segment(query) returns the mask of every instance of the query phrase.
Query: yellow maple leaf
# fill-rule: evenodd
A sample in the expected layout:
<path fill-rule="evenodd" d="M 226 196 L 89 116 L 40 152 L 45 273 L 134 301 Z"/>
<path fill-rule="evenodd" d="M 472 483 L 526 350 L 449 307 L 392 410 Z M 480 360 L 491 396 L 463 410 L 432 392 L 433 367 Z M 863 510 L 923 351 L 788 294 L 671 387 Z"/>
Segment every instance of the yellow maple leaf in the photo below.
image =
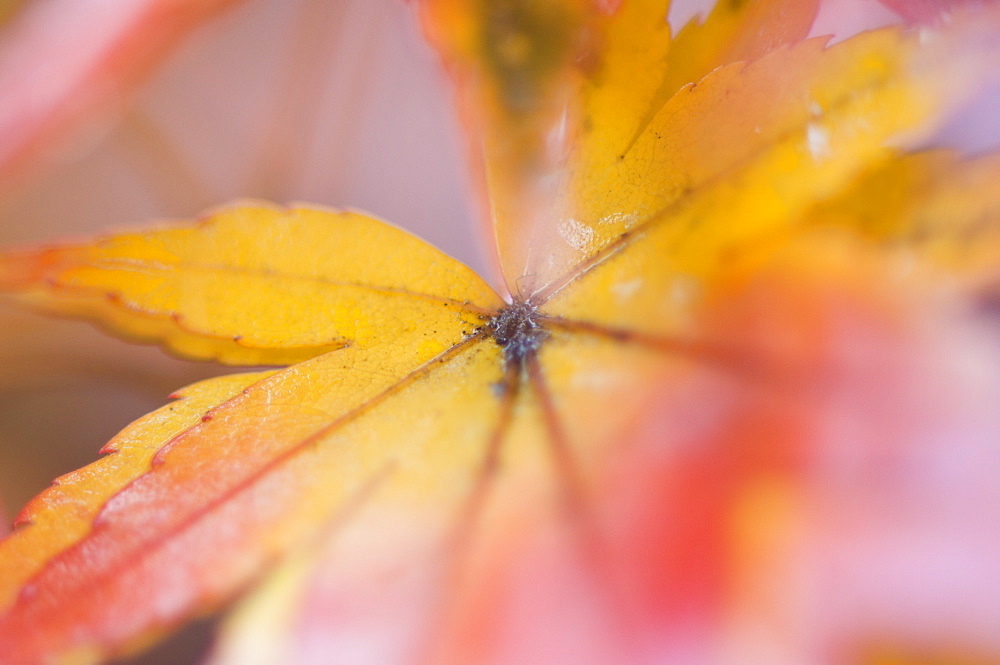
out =
<path fill-rule="evenodd" d="M 970 478 L 997 463 L 992 423 L 973 399 L 940 405 L 913 388 L 934 374 L 952 389 L 995 395 L 995 374 L 971 381 L 945 347 L 959 337 L 912 333 L 939 309 L 909 300 L 939 281 L 939 294 L 964 302 L 985 295 L 996 276 L 995 158 L 967 163 L 942 153 L 907 153 L 980 83 L 983 66 L 1000 55 L 996 11 L 959 16 L 937 31 L 878 30 L 833 45 L 807 36 L 816 5 L 775 0 L 724 4 L 671 39 L 664 1 L 633 0 L 599 11 L 581 0 L 468 2 L 427 0 L 426 22 L 456 80 L 483 165 L 499 259 L 510 296 L 505 300 L 473 272 L 413 237 L 362 213 L 244 203 L 210 212 L 201 222 L 4 255 L 0 286 L 33 306 L 95 321 L 125 336 L 158 343 L 183 356 L 247 365 L 292 365 L 286 369 L 221 377 L 183 389 L 175 402 L 135 422 L 108 445 L 109 457 L 60 479 L 22 510 L 16 531 L 0 543 L 0 662 L 95 662 L 137 650 L 194 615 L 221 607 L 281 559 L 292 556 L 235 619 L 216 657 L 221 662 L 322 662 L 359 653 L 369 662 L 669 662 L 685 655 L 698 662 L 824 662 L 890 653 L 1000 655 L 988 625 L 1000 608 L 971 595 L 947 596 L 954 614 L 915 637 L 891 614 L 857 601 L 867 584 L 847 550 L 853 523 L 827 504 L 880 459 L 900 469 L 949 442 L 949 426 L 972 421 L 974 433 L 961 450 L 986 456 Z M 780 589 L 798 550 L 827 539 L 848 568 L 852 594 L 830 597 L 870 622 L 827 629 L 804 623 Z M 934 433 L 930 448 L 903 426 L 916 408 Z M 861 445 L 861 464 L 828 462 L 840 444 Z M 904 406 L 870 413 L 862 407 L 886 391 Z M 917 267 L 900 272 L 883 243 L 890 243 Z M 831 444 L 830 418 L 858 429 Z M 876 491 L 863 505 L 888 510 L 891 502 Z M 945 369 L 916 362 L 928 351 Z M 811 537 L 816 517 L 832 529 Z M 942 597 L 914 595 L 921 608 Z"/>

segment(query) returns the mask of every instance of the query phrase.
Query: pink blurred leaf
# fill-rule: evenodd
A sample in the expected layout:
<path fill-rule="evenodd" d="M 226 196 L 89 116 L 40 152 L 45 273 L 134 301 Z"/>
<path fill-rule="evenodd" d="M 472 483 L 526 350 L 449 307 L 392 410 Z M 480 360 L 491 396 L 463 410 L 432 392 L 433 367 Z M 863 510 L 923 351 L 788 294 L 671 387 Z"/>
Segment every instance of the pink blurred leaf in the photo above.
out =
<path fill-rule="evenodd" d="M 6 182 L 24 166 L 90 120 L 112 113 L 142 76 L 163 57 L 178 40 L 195 25 L 239 0 L 39 0 L 26 4 L 7 21 L 0 35 L 0 181 Z"/>
<path fill-rule="evenodd" d="M 991 4 L 996 0 L 878 0 L 908 20 L 923 23 L 932 23 L 937 21 L 944 13 L 961 6 L 965 7 Z"/>

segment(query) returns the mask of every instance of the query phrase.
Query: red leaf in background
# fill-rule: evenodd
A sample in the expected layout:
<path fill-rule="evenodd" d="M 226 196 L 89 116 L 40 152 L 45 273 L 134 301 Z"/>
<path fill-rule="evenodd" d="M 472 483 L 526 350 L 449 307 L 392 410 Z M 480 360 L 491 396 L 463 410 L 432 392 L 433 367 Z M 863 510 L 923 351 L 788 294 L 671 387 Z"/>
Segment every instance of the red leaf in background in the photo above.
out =
<path fill-rule="evenodd" d="M 113 109 L 146 72 L 193 26 L 239 0 L 121 0 L 114 2 L 95 0 L 38 0 L 26 4 L 12 15 L 0 34 L 0 181 L 7 184 L 16 169 L 28 162 L 57 139 L 95 114 Z"/>
<path fill-rule="evenodd" d="M 926 23 L 934 22 L 940 17 L 942 13 L 960 6 L 970 6 L 991 4 L 996 0 L 878 0 L 910 21 Z"/>

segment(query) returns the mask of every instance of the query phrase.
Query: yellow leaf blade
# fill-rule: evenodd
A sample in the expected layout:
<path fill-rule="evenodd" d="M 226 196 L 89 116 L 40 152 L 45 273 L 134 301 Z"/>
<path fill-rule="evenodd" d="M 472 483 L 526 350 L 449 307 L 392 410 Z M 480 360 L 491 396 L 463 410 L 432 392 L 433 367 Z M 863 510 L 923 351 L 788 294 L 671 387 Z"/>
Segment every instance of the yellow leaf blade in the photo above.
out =
<path fill-rule="evenodd" d="M 636 179 L 611 170 L 595 177 L 592 192 L 616 187 L 615 206 L 636 213 L 618 225 L 618 239 L 602 247 L 598 242 L 578 254 L 581 265 L 540 295 L 556 294 L 543 307 L 547 313 L 647 333 L 686 334 L 706 283 L 721 265 L 745 256 L 747 251 L 795 232 L 806 223 L 804 218 L 816 201 L 835 195 L 865 171 L 896 154 L 885 146 L 888 141 L 917 140 L 960 98 L 976 61 L 1000 55 L 1000 40 L 967 22 L 924 46 L 919 35 L 890 29 L 867 33 L 826 49 L 821 40 L 810 40 L 792 48 L 778 50 L 749 65 L 736 64 L 719 69 L 696 86 L 671 99 L 651 125 L 652 132 L 639 141 L 622 167 Z M 969 58 L 960 65 L 945 55 L 953 52 Z"/>
<path fill-rule="evenodd" d="M 511 548 L 522 525 L 509 517 L 522 509 L 551 527 L 546 536 L 564 545 L 573 560 L 592 564 L 594 540 L 606 525 L 596 521 L 598 508 L 591 503 L 598 479 L 609 461 L 627 453 L 613 432 L 635 419 L 640 402 L 620 396 L 678 364 L 675 359 L 645 348 L 625 348 L 611 340 L 553 329 L 537 365 L 518 380 L 508 374 L 504 391 L 494 393 L 494 405 L 487 414 L 495 429 L 478 431 L 493 440 L 475 442 L 477 454 L 466 459 L 465 478 L 444 481 L 435 465 L 419 468 L 421 486 L 436 496 L 434 511 L 415 524 L 403 517 L 390 521 L 375 518 L 388 502 L 381 496 L 371 496 L 362 510 L 329 526 L 316 546 L 286 562 L 238 608 L 226 625 L 212 665 L 280 662 L 313 663 L 355 647 L 364 662 L 497 662 L 485 656 L 490 649 L 519 648 L 515 645 L 496 644 L 488 635 L 468 635 L 469 627 L 506 608 L 475 604 L 475 600 L 505 582 L 483 574 L 482 565 L 495 557 L 516 559 L 521 552 Z M 465 489 L 452 495 L 437 488 L 461 484 Z M 448 417 L 465 421 L 465 411 L 451 410 Z M 600 407 L 618 398 L 613 415 Z M 504 399 L 512 400 L 505 415 Z"/>
<path fill-rule="evenodd" d="M 29 576 L 14 604 L 0 614 L 0 660 L 25 661 L 78 653 L 102 657 L 131 651 L 182 620 L 218 605 L 253 579 L 267 563 L 309 541 L 317 526 L 349 507 L 371 488 L 382 490 L 379 515 L 388 519 L 400 512 L 415 515 L 405 523 L 423 529 L 442 494 L 463 496 L 470 478 L 467 464 L 476 464 L 497 418 L 489 416 L 499 403 L 491 384 L 500 379 L 500 349 L 476 339 L 463 341 L 460 325 L 435 334 L 441 345 L 428 345 L 425 333 L 402 334 L 387 347 L 363 349 L 348 347 L 269 375 L 202 416 L 196 424 L 177 435 L 151 459 L 150 471 L 135 479 L 103 505 L 88 533 Z M 456 404 L 463 404 L 464 418 L 440 418 L 439 414 Z M 435 473 L 447 474 L 449 480 L 434 481 Z M 0 559 L 10 543 L 0 544 Z"/>
<path fill-rule="evenodd" d="M 809 223 L 819 228 L 828 227 L 854 230 L 867 240 L 882 246 L 890 257 L 924 262 L 974 286 L 996 281 L 1000 264 L 1000 160 L 996 154 L 974 159 L 964 159 L 952 152 L 936 151 L 901 156 L 871 169 L 837 197 L 816 206 L 809 214 Z"/>
<path fill-rule="evenodd" d="M 85 536 L 90 530 L 92 521 L 106 501 L 136 477 L 149 470 L 153 456 L 174 436 L 198 423 L 205 412 L 232 397 L 247 386 L 269 375 L 265 372 L 223 376 L 196 383 L 175 393 L 176 401 L 141 418 L 123 430 L 101 450 L 107 457 L 55 480 L 53 485 L 26 505 L 17 518 L 15 532 L 3 542 L 0 560 L 0 610 L 11 607 L 20 589 L 30 577 L 38 572 L 48 560 Z"/>
<path fill-rule="evenodd" d="M 482 149 L 491 216 L 501 267 L 510 292 L 526 296 L 544 286 L 593 249 L 611 240 L 636 215 L 616 192 L 616 184 L 599 180 L 611 171 L 631 181 L 629 187 L 640 188 L 664 174 L 620 164 L 640 136 L 651 133 L 649 124 L 664 103 L 685 84 L 697 80 L 716 67 L 738 60 L 758 58 L 772 49 L 804 38 L 817 11 L 814 0 L 756 0 L 744 3 L 721 3 L 704 24 L 691 23 L 672 44 L 665 0 L 625 0 L 606 15 L 582 2 L 551 3 L 544 12 L 525 2 L 474 5 L 477 9 L 458 9 L 445 0 L 427 0 L 430 27 L 461 85 L 469 121 L 483 134 Z M 480 33 L 475 29 L 480 23 L 498 27 Z M 519 49 L 500 48 L 515 43 Z"/>
<path fill-rule="evenodd" d="M 733 62 L 754 60 L 779 47 L 796 43 L 807 37 L 818 10 L 818 0 L 746 0 L 739 2 L 718 2 L 704 21 L 694 19 L 683 27 L 676 36 L 670 54 L 670 67 L 661 89 L 668 97 L 685 85 L 697 82 L 714 69 Z"/>
<path fill-rule="evenodd" d="M 349 344 L 373 344 L 380 331 L 403 319 L 411 326 L 433 328 L 457 321 L 474 324 L 480 315 L 502 304 L 497 297 L 472 271 L 408 234 L 360 213 L 258 206 L 235 206 L 212 213 L 198 225 L 110 236 L 89 245 L 66 246 L 0 258 L 0 288 L 20 293 L 29 302 L 50 310 L 91 319 L 127 336 L 161 343 L 182 356 L 240 364 L 287 364 Z"/>
<path fill-rule="evenodd" d="M 626 0 L 609 16 L 593 15 L 583 27 L 593 44 L 578 60 L 564 64 L 539 112 L 528 118 L 496 108 L 485 120 L 483 156 L 489 167 L 486 176 L 492 204 L 493 229 L 501 266 L 510 292 L 527 296 L 547 279 L 554 265 L 562 265 L 561 249 L 568 243 L 578 247 L 592 240 L 576 224 L 575 202 L 564 200 L 577 180 L 594 168 L 603 169 L 620 155 L 663 100 L 658 98 L 668 72 L 672 38 L 666 16 L 669 3 L 662 0 Z M 514 140 L 520 160 L 507 159 L 512 136 Z"/>

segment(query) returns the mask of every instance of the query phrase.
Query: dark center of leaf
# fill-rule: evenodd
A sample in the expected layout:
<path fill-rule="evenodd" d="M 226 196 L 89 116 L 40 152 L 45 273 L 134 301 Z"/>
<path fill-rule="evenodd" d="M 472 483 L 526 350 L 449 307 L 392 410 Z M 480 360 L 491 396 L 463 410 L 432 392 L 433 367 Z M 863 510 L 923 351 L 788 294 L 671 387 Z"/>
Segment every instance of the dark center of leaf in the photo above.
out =
<path fill-rule="evenodd" d="M 528 356 L 537 350 L 549 334 L 539 325 L 537 309 L 534 305 L 522 302 L 515 302 L 498 312 L 487 324 L 487 328 L 495 341 L 503 350 L 507 361 L 520 364 Z"/>

